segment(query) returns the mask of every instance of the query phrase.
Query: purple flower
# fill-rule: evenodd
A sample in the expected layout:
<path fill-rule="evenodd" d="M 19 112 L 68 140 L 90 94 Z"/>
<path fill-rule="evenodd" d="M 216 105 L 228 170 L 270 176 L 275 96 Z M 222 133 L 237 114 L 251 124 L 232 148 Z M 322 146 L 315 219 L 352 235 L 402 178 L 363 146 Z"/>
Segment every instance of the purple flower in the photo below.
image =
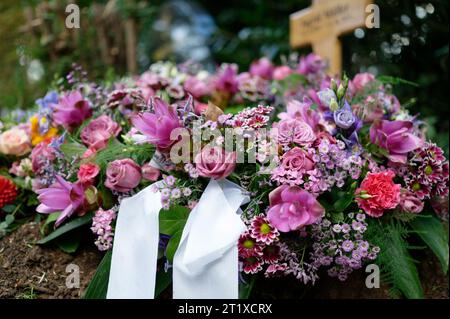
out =
<path fill-rule="evenodd" d="M 237 70 L 237 66 L 233 64 L 224 64 L 217 74 L 217 77 L 214 82 L 214 86 L 216 90 L 233 94 L 238 91 Z"/>
<path fill-rule="evenodd" d="M 83 98 L 82 94 L 78 91 L 74 91 L 60 97 L 58 104 L 53 105 L 54 109 L 53 118 L 55 123 L 63 126 L 66 128 L 72 128 L 81 124 L 82 124 L 85 119 L 89 118 L 92 114 L 92 110 L 89 105 L 89 102 Z"/>
<path fill-rule="evenodd" d="M 334 121 L 338 127 L 342 128 L 343 129 L 350 129 L 356 122 L 357 124 L 357 118 L 353 113 L 351 108 L 347 101 L 346 103 L 345 101 L 344 107 L 334 112 L 333 117 L 334 115 Z"/>
<path fill-rule="evenodd" d="M 111 223 L 116 217 L 116 212 L 113 210 L 103 210 L 101 207 L 95 214 L 93 218 L 91 231 L 98 236 L 97 241 L 96 239 L 95 244 L 100 251 L 106 251 L 112 247 L 112 242 L 114 234 L 113 229 Z"/>
<path fill-rule="evenodd" d="M 312 74 L 319 72 L 320 70 L 324 68 L 324 63 L 321 58 L 317 55 L 313 53 L 309 53 L 306 57 L 301 57 L 299 63 L 298 68 L 298 72 L 303 75 Z"/>
<path fill-rule="evenodd" d="M 156 145 L 161 149 L 168 149 L 175 141 L 171 140 L 170 136 L 172 131 L 177 128 L 181 127 L 180 120 L 174 108 L 168 105 L 160 98 L 155 98 L 151 100 L 154 107 L 154 113 L 143 113 L 133 116 L 131 119 L 133 126 L 147 137 L 148 142 Z"/>
<path fill-rule="evenodd" d="M 321 119 L 319 113 L 311 108 L 312 102 L 309 98 L 304 98 L 303 102 L 295 100 L 289 101 L 286 108 L 286 112 L 281 112 L 278 116 L 281 120 L 294 119 L 302 120 L 306 123 L 316 132 L 319 130 L 319 123 Z"/>
<path fill-rule="evenodd" d="M 36 100 L 36 104 L 39 105 L 40 109 L 40 111 L 44 111 L 45 112 L 50 109 L 53 104 L 57 104 L 58 102 L 58 93 L 55 91 L 50 91 L 42 98 L 40 98 Z"/>
<path fill-rule="evenodd" d="M 195 98 L 198 99 L 208 94 L 210 89 L 208 84 L 205 82 L 193 76 L 189 76 L 184 83 L 184 89 L 189 93 Z"/>
<path fill-rule="evenodd" d="M 259 76 L 266 79 L 271 79 L 274 69 L 274 67 L 272 63 L 268 58 L 264 57 L 260 59 L 253 62 L 252 63 L 250 67 L 250 74 L 254 76 Z"/>
<path fill-rule="evenodd" d="M 423 145 L 424 141 L 413 133 L 413 123 L 410 121 L 395 121 L 382 120 L 373 123 L 370 130 L 370 136 L 371 142 L 388 151 L 389 153 L 388 157 L 391 162 L 406 163 L 408 153 L 417 149 Z"/>
<path fill-rule="evenodd" d="M 38 198 L 41 204 L 35 209 L 40 213 L 47 214 L 57 212 L 61 212 L 56 221 L 55 226 L 57 227 L 66 219 L 82 208 L 85 198 L 83 186 L 79 183 L 71 183 L 66 181 L 58 175 L 56 175 L 56 183 L 50 187 L 38 190 L 35 192 L 39 195 Z"/>
<path fill-rule="evenodd" d="M 354 246 L 353 242 L 349 240 L 345 240 L 342 244 L 342 248 L 345 252 L 349 252 L 353 250 Z"/>

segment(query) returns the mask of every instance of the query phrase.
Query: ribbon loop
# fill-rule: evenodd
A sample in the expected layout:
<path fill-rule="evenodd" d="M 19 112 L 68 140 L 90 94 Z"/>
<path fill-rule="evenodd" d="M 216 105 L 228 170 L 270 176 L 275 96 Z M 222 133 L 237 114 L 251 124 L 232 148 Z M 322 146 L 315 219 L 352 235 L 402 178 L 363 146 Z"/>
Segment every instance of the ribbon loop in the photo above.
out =
<path fill-rule="evenodd" d="M 246 203 L 249 199 L 238 185 L 226 180 L 211 180 L 197 204 L 188 217 L 173 263 L 173 298 L 238 298 L 238 257 L 237 242 L 240 235 L 245 230 L 245 226 L 237 212 L 242 204 Z M 159 241 L 159 212 L 161 208 L 161 194 L 153 192 L 151 185 L 138 194 L 122 201 L 117 221 L 107 298 L 154 298 L 158 247 Z"/>

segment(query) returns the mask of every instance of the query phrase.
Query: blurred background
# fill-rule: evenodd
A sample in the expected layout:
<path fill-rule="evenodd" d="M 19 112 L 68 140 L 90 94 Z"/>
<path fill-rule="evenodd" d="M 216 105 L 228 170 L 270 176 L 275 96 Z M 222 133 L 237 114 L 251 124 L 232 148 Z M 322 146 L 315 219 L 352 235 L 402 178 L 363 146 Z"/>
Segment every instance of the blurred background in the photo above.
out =
<path fill-rule="evenodd" d="M 165 1 L 147 0 L 79 0 L 75 1 L 57 0 L 42 1 L 32 0 L 0 0 L 0 110 L 29 107 L 47 91 L 49 84 L 56 78 L 67 73 L 74 62 L 83 66 L 91 80 L 101 79 L 106 80 L 119 76 L 142 72 L 153 62 L 166 59 L 179 62 L 191 59 L 198 61 L 210 68 L 221 62 L 235 62 L 242 68 L 247 68 L 251 61 L 261 56 L 267 56 L 277 63 L 292 52 L 301 54 L 311 52 L 310 48 L 292 51 L 289 47 L 289 15 L 311 5 L 311 1 L 295 0 L 232 0 L 224 1 L 192 0 L 173 0 Z M 432 124 L 433 133 L 441 146 L 448 150 L 449 113 L 448 98 L 448 58 L 449 52 L 448 33 L 449 27 L 448 12 L 449 0 L 416 1 L 404 0 L 380 0 L 374 2 L 380 7 L 381 29 L 358 29 L 342 37 L 344 52 L 344 70 L 351 76 L 358 72 L 369 71 L 377 75 L 389 75 L 417 83 L 418 87 L 403 85 L 396 86 L 395 91 L 401 101 Z M 67 3 L 77 3 L 80 8 L 81 29 L 65 29 L 66 9 Z"/>

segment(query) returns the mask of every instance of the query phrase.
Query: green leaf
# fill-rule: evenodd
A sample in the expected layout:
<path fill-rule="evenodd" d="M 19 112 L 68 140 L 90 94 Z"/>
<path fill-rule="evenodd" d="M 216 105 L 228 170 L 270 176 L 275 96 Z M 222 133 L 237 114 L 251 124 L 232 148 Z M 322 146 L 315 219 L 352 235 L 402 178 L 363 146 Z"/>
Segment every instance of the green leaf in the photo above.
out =
<path fill-rule="evenodd" d="M 161 210 L 159 215 L 160 229 L 160 233 L 168 235 L 173 235 L 177 232 L 183 229 L 188 217 L 189 213 L 189 209 L 185 207 L 181 206 L 173 206 L 168 210 Z"/>
<path fill-rule="evenodd" d="M 80 157 L 84 154 L 87 149 L 84 145 L 74 142 L 69 143 L 61 144 L 60 149 L 67 158 Z"/>
<path fill-rule="evenodd" d="M 95 158 L 96 163 L 104 170 L 110 162 L 120 159 L 128 158 L 132 159 L 140 165 L 144 163 L 150 161 L 154 153 L 155 148 L 152 144 L 132 145 L 127 145 L 120 143 L 117 139 L 113 139 L 108 143 L 108 147 L 98 152 Z"/>
<path fill-rule="evenodd" d="M 443 272 L 446 274 L 448 270 L 449 261 L 449 257 L 448 234 L 445 229 L 442 223 L 435 217 L 431 215 L 418 215 L 418 218 L 415 218 L 410 224 L 413 229 L 430 248 L 438 258 L 441 264 Z"/>
<path fill-rule="evenodd" d="M 97 269 L 90 283 L 85 292 L 84 297 L 86 299 L 104 299 L 106 298 L 109 279 L 109 275 L 111 264 L 112 250 L 108 250 L 104 256 Z"/>
<path fill-rule="evenodd" d="M 335 202 L 333 206 L 336 211 L 338 212 L 342 212 L 353 202 L 353 198 L 354 198 L 353 192 L 349 193 L 347 193 L 340 198 L 340 199 Z"/>
<path fill-rule="evenodd" d="M 249 299 L 251 292 L 256 281 L 256 277 L 255 275 L 251 275 L 247 283 L 240 283 L 239 286 L 239 299 Z"/>
<path fill-rule="evenodd" d="M 48 215 L 45 222 L 41 227 L 40 229 L 41 235 L 44 235 L 44 233 L 47 227 L 48 226 L 52 223 L 56 221 L 60 213 L 61 212 L 56 212 Z M 40 216 L 39 213 L 38 216 Z"/>
<path fill-rule="evenodd" d="M 67 233 L 61 236 L 56 239 L 55 240 L 56 245 L 63 251 L 70 254 L 75 253 L 79 246 L 81 241 L 81 237 L 82 233 L 80 231 L 77 231 L 73 232 Z"/>
<path fill-rule="evenodd" d="M 167 272 L 166 272 L 162 270 L 158 271 L 156 275 L 155 294 L 155 298 L 159 296 L 172 282 L 172 270 L 168 270 Z"/>
<path fill-rule="evenodd" d="M 243 110 L 246 106 L 244 105 L 231 105 L 226 107 L 225 112 L 227 114 L 237 114 Z"/>
<path fill-rule="evenodd" d="M 15 217 L 13 215 L 9 214 L 10 215 L 6 215 L 5 220 L 5 222 L 9 225 L 13 223 L 15 219 Z"/>
<path fill-rule="evenodd" d="M 114 197 L 111 191 L 102 185 L 98 188 L 98 190 L 102 203 L 102 207 L 105 209 L 109 209 L 113 207 L 115 203 L 114 198 Z"/>
<path fill-rule="evenodd" d="M 176 251 L 179 245 L 181 239 L 182 233 L 182 229 L 173 234 L 169 240 L 168 244 L 166 248 L 166 257 L 168 261 L 172 263 Z"/>
<path fill-rule="evenodd" d="M 420 85 L 414 82 L 403 79 L 398 77 L 388 76 L 378 76 L 377 79 L 378 80 L 383 83 L 392 84 L 405 84 L 416 87 L 420 87 L 418 86 Z"/>
<path fill-rule="evenodd" d="M 14 205 L 5 205 L 2 209 L 4 212 L 9 214 L 13 212 L 15 210 L 16 206 Z"/>
<path fill-rule="evenodd" d="M 402 223 L 393 221 L 388 224 L 383 224 L 378 220 L 371 222 L 368 228 L 367 237 L 372 244 L 379 246 L 381 250 L 378 256 L 378 262 L 384 274 L 384 280 L 398 290 L 402 292 L 408 299 L 420 299 L 424 298 L 423 290 L 420 281 L 417 269 L 411 256 L 408 251 L 409 246 L 405 239 L 408 235 L 408 230 Z"/>
<path fill-rule="evenodd" d="M 62 226 L 58 228 L 54 231 L 44 238 L 38 241 L 37 244 L 45 244 L 72 230 L 79 227 L 91 222 L 93 215 L 93 213 L 89 213 L 85 215 L 74 219 L 66 223 Z"/>

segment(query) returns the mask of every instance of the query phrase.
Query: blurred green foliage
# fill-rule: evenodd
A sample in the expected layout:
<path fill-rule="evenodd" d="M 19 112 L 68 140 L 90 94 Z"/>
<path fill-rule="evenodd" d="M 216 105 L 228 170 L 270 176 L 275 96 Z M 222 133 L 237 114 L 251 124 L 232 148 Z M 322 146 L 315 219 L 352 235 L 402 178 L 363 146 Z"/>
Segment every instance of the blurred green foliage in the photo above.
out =
<path fill-rule="evenodd" d="M 349 75 L 365 71 L 398 77 L 420 84 L 418 88 L 406 85 L 397 85 L 394 90 L 403 104 L 407 103 L 413 113 L 418 113 L 431 124 L 430 131 L 438 137 L 442 146 L 448 145 L 448 59 L 448 0 L 415 1 L 401 0 L 375 0 L 380 9 L 381 29 L 359 29 L 352 33 L 342 36 L 344 55 L 344 68 Z M 296 0 L 237 0 L 219 1 L 197 0 L 173 1 L 117 0 L 116 4 L 123 16 L 132 16 L 137 19 L 141 33 L 155 27 L 154 22 L 160 9 L 170 3 L 187 4 L 203 8 L 215 24 L 215 30 L 206 42 L 213 62 L 236 62 L 244 69 L 257 57 L 265 55 L 280 63 L 280 57 L 293 52 L 289 47 L 289 14 L 310 6 L 312 1 Z M 0 107 L 26 107 L 45 92 L 46 86 L 56 73 L 63 74 L 68 71 L 72 62 L 78 62 L 86 68 L 92 78 L 103 78 L 107 75 L 124 74 L 127 70 L 121 65 L 108 66 L 100 59 L 92 58 L 92 52 L 98 48 L 87 47 L 85 39 L 95 35 L 96 29 L 80 30 L 80 43 L 75 49 L 67 52 L 56 61 L 50 61 L 46 46 L 32 39 L 27 33 L 19 31 L 19 27 L 24 25 L 23 11 L 24 5 L 35 5 L 41 1 L 2 0 L 0 4 L 0 59 L 2 66 L 0 73 Z M 145 56 L 138 58 L 142 71 L 158 57 L 173 57 L 170 53 L 170 46 L 157 42 L 165 39 L 154 34 L 150 37 L 141 35 L 139 45 L 153 42 L 157 43 L 151 49 L 158 53 L 144 51 Z M 30 62 L 35 59 L 41 60 L 45 73 L 43 79 L 31 83 L 27 78 Z M 94 3 L 108 3 L 109 1 L 82 0 L 77 2 L 83 8 L 88 8 Z M 304 48 L 295 51 L 302 53 L 310 52 L 310 48 Z"/>

